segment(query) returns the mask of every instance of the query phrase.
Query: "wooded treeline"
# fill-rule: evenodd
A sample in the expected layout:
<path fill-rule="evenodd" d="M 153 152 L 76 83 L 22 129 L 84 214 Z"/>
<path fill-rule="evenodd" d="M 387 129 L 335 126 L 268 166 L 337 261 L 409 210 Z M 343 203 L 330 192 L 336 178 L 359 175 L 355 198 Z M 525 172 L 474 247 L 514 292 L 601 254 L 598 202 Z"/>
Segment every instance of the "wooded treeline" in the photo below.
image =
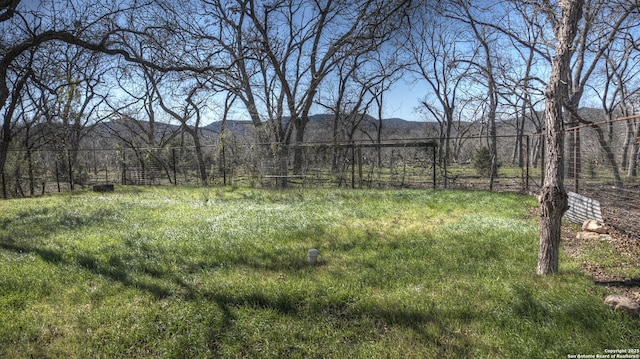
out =
<path fill-rule="evenodd" d="M 522 140 L 525 131 L 542 132 L 545 126 L 541 111 L 555 47 L 554 31 L 561 15 L 560 3 L 552 1 L 486 1 L 276 0 L 96 1 L 48 0 L 32 2 L 14 0 L 1 2 L 0 31 L 0 105 L 3 122 L 0 149 L 0 169 L 4 173 L 8 149 L 57 149 L 66 167 L 79 166 L 74 156 L 96 124 L 107 121 L 135 127 L 136 141 L 123 140 L 123 146 L 164 148 L 177 138 L 187 136 L 197 150 L 201 145 L 201 127 L 214 121 L 221 121 L 220 132 L 225 132 L 226 120 L 247 118 L 257 130 L 256 142 L 282 144 L 304 143 L 311 111 L 333 114 L 334 120 L 326 123 L 334 141 L 353 141 L 366 123 L 370 141 L 382 141 L 384 117 L 393 117 L 394 104 L 385 100 L 389 90 L 405 81 L 423 82 L 430 91 L 414 95 L 422 100 L 417 112 L 424 120 L 438 122 L 439 160 L 444 164 L 457 161 L 456 142 L 468 135 L 486 134 L 489 151 L 497 158 L 497 122 L 509 122 L 516 134 L 515 157 L 521 166 L 524 154 Z M 585 106 L 602 108 L 602 119 L 633 115 L 640 99 L 638 78 L 640 46 L 637 1 L 586 1 L 571 50 L 571 69 L 565 80 L 570 91 L 563 103 L 566 128 L 597 122 L 580 116 L 577 109 Z M 593 126 L 604 151 L 614 136 L 625 138 L 624 156 L 606 156 L 627 175 L 636 176 L 640 123 L 630 118 L 623 133 L 615 133 L 605 126 Z M 301 158 L 297 156 L 290 170 L 288 161 L 281 161 L 283 173 L 300 171 Z M 208 182 L 202 152 L 196 150 L 202 181 Z M 581 139 L 571 137 L 566 158 L 582 153 L 571 150 Z M 157 132 L 166 123 L 178 124 L 181 131 Z M 274 146 L 272 155 L 287 158 L 286 146 Z M 573 165 L 566 175 L 573 176 Z"/>

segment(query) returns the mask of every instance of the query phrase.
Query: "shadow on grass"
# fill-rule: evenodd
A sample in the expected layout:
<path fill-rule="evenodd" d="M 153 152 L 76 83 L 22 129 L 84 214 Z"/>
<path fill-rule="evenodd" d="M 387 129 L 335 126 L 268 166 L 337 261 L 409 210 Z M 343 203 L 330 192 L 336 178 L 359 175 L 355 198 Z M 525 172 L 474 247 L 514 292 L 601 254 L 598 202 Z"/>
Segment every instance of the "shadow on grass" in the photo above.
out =
<path fill-rule="evenodd" d="M 72 258 L 65 256 L 62 251 L 32 246 L 27 243 L 20 243 L 8 238 L 0 238 L 0 249 L 12 251 L 18 254 L 32 254 L 36 255 L 46 262 L 56 265 L 75 265 L 81 268 L 129 287 L 134 287 L 149 292 L 155 297 L 159 299 L 165 298 L 171 295 L 171 290 L 161 285 L 137 278 L 131 274 L 131 270 L 127 268 L 127 264 L 117 256 L 111 256 L 106 264 L 101 262 L 98 257 L 88 252 L 76 253 Z"/>
<path fill-rule="evenodd" d="M 176 266 L 180 270 L 156 268 L 153 260 L 163 257 L 164 253 L 153 253 L 162 250 L 146 244 L 125 243 L 125 247 L 111 253 L 94 253 L 78 250 L 72 254 L 48 248 L 40 248 L 27 242 L 14 241 L 8 238 L 0 238 L 0 249 L 21 253 L 34 254 L 46 262 L 60 266 L 74 266 L 121 284 L 147 293 L 159 300 L 177 298 L 184 301 L 197 302 L 217 307 L 216 324 L 209 335 L 211 343 L 219 340 L 222 332 L 236 330 L 239 312 L 243 308 L 266 310 L 296 319 L 307 318 L 311 321 L 329 322 L 337 328 L 347 328 L 361 325 L 370 327 L 363 331 L 369 335 L 384 336 L 388 328 L 396 327 L 411 330 L 422 343 L 431 343 L 437 349 L 439 356 L 469 356 L 483 344 L 471 337 L 472 330 L 463 329 L 486 319 L 471 304 L 430 302 L 424 310 L 389 302 L 370 301 L 366 298 L 360 298 L 354 293 L 348 294 L 343 298 L 330 300 L 325 296 L 315 297 L 312 291 L 277 292 L 264 290 L 260 285 L 235 289 L 216 290 L 204 289 L 184 279 L 182 271 L 210 270 L 221 264 L 214 261 L 189 263 L 187 258 Z M 275 271 L 293 275 L 309 267 L 304 258 L 293 258 L 282 253 L 271 253 L 266 252 L 250 257 L 226 258 L 225 266 L 245 267 L 258 271 Z M 523 286 L 515 288 L 511 302 L 507 304 L 518 318 L 538 324 L 546 324 L 554 311 L 532 291 Z M 594 327 L 594 324 L 585 319 L 576 321 L 584 328 Z M 575 307 L 576 311 L 588 312 L 588 307 Z M 145 262 L 145 258 L 151 258 L 152 262 Z"/>
<path fill-rule="evenodd" d="M 601 286 L 613 287 L 622 288 L 629 288 L 640 287 L 640 278 L 631 278 L 629 279 L 616 280 L 602 281 L 595 281 L 595 284 Z"/>
<path fill-rule="evenodd" d="M 14 252 L 20 254 L 30 253 L 39 256 L 43 260 L 50 263 L 57 264 L 64 264 L 63 256 L 61 252 L 45 248 L 35 248 L 27 245 L 21 244 L 16 243 L 13 239 L 9 238 L 0 238 L 0 248 Z"/>
<path fill-rule="evenodd" d="M 213 273 L 220 263 L 200 260 L 191 262 L 186 258 L 174 268 L 156 269 L 153 260 L 163 257 L 162 249 L 143 243 L 130 243 L 110 253 L 95 253 L 79 250 L 72 254 L 66 251 L 37 247 L 29 243 L 0 238 L 0 249 L 36 255 L 46 262 L 59 266 L 73 266 L 150 295 L 158 300 L 183 301 L 216 309 L 208 319 L 214 324 L 205 335 L 211 345 L 218 348 L 223 347 L 228 339 L 226 333 L 242 331 L 247 313 L 266 311 L 298 321 L 302 319 L 319 323 L 320 328 L 334 328 L 338 331 L 343 329 L 358 343 L 373 340 L 382 340 L 391 329 L 396 333 L 411 332 L 413 339 L 433 349 L 437 357 L 470 357 L 479 351 L 487 353 L 498 350 L 490 344 L 479 340 L 475 327 L 489 325 L 512 331 L 519 323 L 528 322 L 541 327 L 552 325 L 573 325 L 572 330 L 598 332 L 600 323 L 597 316 L 592 319 L 589 305 L 576 302 L 567 303 L 564 308 L 571 319 L 554 319 L 556 304 L 550 302 L 525 285 L 514 288 L 510 301 L 506 302 L 504 311 L 513 313 L 503 324 L 501 319 L 493 324 L 480 309 L 474 307 L 472 299 L 458 303 L 445 302 L 446 298 L 423 302 L 423 308 L 382 299 L 361 298 L 358 292 L 349 292 L 338 298 L 310 290 L 282 291 L 267 290 L 259 284 L 248 286 L 241 282 L 238 288 L 222 287 L 218 289 L 205 288 L 189 280 L 189 271 Z M 281 272 L 293 276 L 309 267 L 304 258 L 288 258 L 282 254 L 265 252 L 249 257 L 226 258 L 225 266 L 245 267 L 249 270 Z M 144 262 L 151 257 L 152 263 Z"/>
<path fill-rule="evenodd" d="M 57 232 L 63 231 L 76 230 L 84 227 L 101 226 L 108 222 L 117 212 L 112 209 L 101 209 L 85 212 L 71 210 L 62 210 L 47 208 L 43 208 L 26 210 L 18 213 L 11 219 L 4 218 L 0 223 L 0 230 L 8 230 L 17 237 L 28 238 L 44 238 L 56 235 Z"/>
<path fill-rule="evenodd" d="M 295 273 L 310 267 L 310 265 L 307 261 L 306 252 L 301 252 L 293 254 L 289 251 L 283 250 L 283 251 L 271 253 L 267 252 L 258 252 L 235 255 L 235 254 L 216 253 L 206 258 L 193 261 L 186 261 L 181 263 L 184 267 L 186 273 L 194 273 L 224 267 L 245 267 L 249 269 L 271 272 L 286 273 Z M 313 266 L 317 268 L 325 266 L 328 263 L 323 259 L 318 259 L 318 262 Z"/>
<path fill-rule="evenodd" d="M 318 320 L 350 323 L 354 321 L 370 322 L 381 331 L 383 327 L 397 326 L 411 329 L 425 340 L 445 343 L 446 336 L 451 340 L 460 334 L 449 328 L 442 318 L 452 319 L 451 313 L 440 313 L 435 306 L 427 312 L 397 307 L 387 307 L 383 305 L 354 302 L 347 299 L 338 301 L 313 300 L 310 305 L 310 293 L 302 292 L 292 293 L 263 293 L 259 288 L 253 291 L 221 292 L 202 290 L 183 280 L 179 274 L 171 271 L 165 272 L 156 272 L 150 277 L 143 269 L 132 270 L 126 260 L 113 253 L 106 261 L 89 252 L 76 253 L 72 256 L 59 251 L 22 244 L 6 239 L 0 239 L 0 248 L 22 254 L 29 253 L 36 255 L 46 262 L 61 266 L 75 266 L 123 285 L 149 293 L 157 299 L 180 298 L 189 301 L 204 301 L 216 305 L 221 313 L 221 328 L 231 328 L 237 319 L 235 312 L 240 308 L 266 309 L 284 315 L 298 318 L 302 316 L 318 316 Z M 309 266 L 303 259 L 291 259 L 285 262 L 282 257 L 265 255 L 258 258 L 238 258 L 234 264 L 224 264 L 252 267 L 257 270 L 285 271 L 289 273 L 297 272 Z M 457 321 L 468 322 L 472 320 L 472 314 L 453 314 Z M 458 337 L 454 341 L 464 348 L 466 342 L 466 338 Z M 451 341 L 446 345 L 454 345 Z"/>
<path fill-rule="evenodd" d="M 372 304 L 365 301 L 344 298 L 339 301 L 323 301 L 310 304 L 309 298 L 313 293 L 301 293 L 281 295 L 266 295 L 258 291 L 238 294 L 208 291 L 201 291 L 176 277 L 176 283 L 186 290 L 185 298 L 192 300 L 199 298 L 207 302 L 215 303 L 222 313 L 221 324 L 225 330 L 232 328 L 238 319 L 237 310 L 241 308 L 264 309 L 295 318 L 307 317 L 310 322 L 330 322 L 339 328 L 354 326 L 369 325 L 365 332 L 373 332 L 382 337 L 391 327 L 399 327 L 412 330 L 422 342 L 435 344 L 439 353 L 455 353 L 457 357 L 471 354 L 472 340 L 467 334 L 452 327 L 447 321 L 451 320 L 460 325 L 470 325 L 474 318 L 474 314 L 466 310 L 451 312 L 439 308 L 434 304 L 427 312 L 393 305 Z"/>
<path fill-rule="evenodd" d="M 520 318 L 540 324 L 543 324 L 549 318 L 551 314 L 548 308 L 536 298 L 531 291 L 521 286 L 517 286 L 514 290 L 511 300 L 510 306 L 514 314 Z"/>

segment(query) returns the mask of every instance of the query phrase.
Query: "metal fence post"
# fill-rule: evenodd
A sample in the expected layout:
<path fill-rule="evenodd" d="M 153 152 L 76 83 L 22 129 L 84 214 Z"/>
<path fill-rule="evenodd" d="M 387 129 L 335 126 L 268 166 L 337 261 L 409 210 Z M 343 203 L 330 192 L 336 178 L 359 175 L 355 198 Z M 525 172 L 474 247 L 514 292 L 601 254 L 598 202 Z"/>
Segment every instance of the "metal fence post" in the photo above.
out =
<path fill-rule="evenodd" d="M 121 180 L 121 184 L 123 185 L 127 185 L 126 176 L 126 154 L 124 148 L 122 151 L 122 161 Z"/>
<path fill-rule="evenodd" d="M 575 128 L 573 132 L 573 137 L 574 142 L 573 147 L 573 180 L 574 178 L 573 188 L 575 193 L 578 193 L 579 182 L 578 161 L 579 141 L 578 143 L 579 128 Z"/>
<path fill-rule="evenodd" d="M 358 167 L 359 187 L 360 188 L 362 188 L 363 180 L 363 172 L 362 168 L 363 162 L 361 147 L 362 146 L 357 146 L 357 151 Z"/>
<path fill-rule="evenodd" d="M 526 137 L 526 142 L 525 149 L 526 153 L 525 166 L 525 193 L 529 193 L 529 180 L 530 160 L 530 137 L 528 134 Z"/>
<path fill-rule="evenodd" d="M 437 186 L 437 182 L 436 178 L 437 174 L 436 162 L 437 160 L 437 153 L 436 148 L 438 148 L 434 145 L 432 148 L 432 152 L 433 162 L 432 166 L 433 168 L 433 179 L 432 177 L 433 183 L 433 188 L 435 189 Z"/>
<path fill-rule="evenodd" d="M 177 186 L 177 174 L 176 159 L 176 155 L 175 151 L 176 149 L 174 146 L 172 149 L 172 159 L 173 175 L 174 179 L 173 177 L 174 186 Z"/>

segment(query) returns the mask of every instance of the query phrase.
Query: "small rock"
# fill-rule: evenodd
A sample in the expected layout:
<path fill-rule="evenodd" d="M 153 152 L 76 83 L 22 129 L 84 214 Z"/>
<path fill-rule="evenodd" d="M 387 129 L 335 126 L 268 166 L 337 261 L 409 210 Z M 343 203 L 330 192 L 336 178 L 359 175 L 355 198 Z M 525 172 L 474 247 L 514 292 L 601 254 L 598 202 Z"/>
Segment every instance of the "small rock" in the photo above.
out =
<path fill-rule="evenodd" d="M 611 307 L 615 310 L 622 310 L 640 316 L 640 304 L 639 304 L 630 298 L 624 296 L 618 295 L 608 295 L 604 300 L 605 304 Z"/>
<path fill-rule="evenodd" d="M 582 230 L 585 231 L 597 233 L 601 234 L 605 234 L 608 232 L 607 231 L 604 225 L 598 221 L 596 220 L 591 219 L 583 221 Z"/>

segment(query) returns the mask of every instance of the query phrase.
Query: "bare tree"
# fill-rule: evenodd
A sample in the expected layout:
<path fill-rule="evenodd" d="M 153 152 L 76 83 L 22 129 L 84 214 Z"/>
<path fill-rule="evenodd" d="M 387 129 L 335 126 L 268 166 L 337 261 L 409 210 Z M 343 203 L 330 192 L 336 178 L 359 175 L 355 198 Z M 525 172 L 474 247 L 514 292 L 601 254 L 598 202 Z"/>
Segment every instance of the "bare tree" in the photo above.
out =
<path fill-rule="evenodd" d="M 327 89 L 322 89 L 323 94 L 317 97 L 316 104 L 325 109 L 332 115 L 331 136 L 334 145 L 332 153 L 332 170 L 339 173 L 343 173 L 349 163 L 342 160 L 346 157 L 348 149 L 336 146 L 339 142 L 346 141 L 353 142 L 356 131 L 366 118 L 365 114 L 373 101 L 371 97 L 367 96 L 368 88 L 357 83 L 358 69 L 366 65 L 362 55 L 358 55 L 337 64 L 332 74 L 331 81 L 326 81 L 324 85 Z"/>
<path fill-rule="evenodd" d="M 181 130 L 189 134 L 194 142 L 194 147 L 197 160 L 200 179 L 205 187 L 208 183 L 208 179 L 207 166 L 205 162 L 200 135 L 203 113 L 206 107 L 204 103 L 210 96 L 201 97 L 200 93 L 211 92 L 206 83 L 201 82 L 199 78 L 188 78 L 180 77 L 175 80 L 182 84 L 175 83 L 171 86 L 170 96 L 172 101 L 175 105 L 171 108 L 164 99 L 158 81 L 155 77 L 150 77 L 152 86 L 157 96 L 159 105 L 164 111 L 181 124 Z M 178 90 L 182 88 L 186 89 L 186 94 L 179 94 Z M 175 104 L 180 97 L 183 97 L 183 102 Z"/>
<path fill-rule="evenodd" d="M 512 155 L 512 162 L 517 163 L 520 168 L 524 166 L 524 143 L 526 129 L 532 126 L 535 133 L 541 133 L 543 129 L 543 122 L 540 109 L 544 98 L 544 87 L 547 81 L 540 77 L 539 68 L 546 68 L 548 55 L 540 56 L 539 53 L 548 49 L 544 36 L 545 32 L 535 19 L 540 19 L 539 9 L 529 6 L 522 2 L 517 1 L 503 4 L 506 8 L 504 21 L 509 23 L 512 31 L 516 32 L 527 45 L 524 45 L 512 37 L 506 35 L 505 44 L 514 50 L 504 54 L 503 58 L 507 59 L 499 69 L 500 93 L 508 112 L 515 118 L 516 141 Z M 536 166 L 540 151 L 541 137 L 536 135 L 532 153 L 534 167 Z"/>
<path fill-rule="evenodd" d="M 489 123 L 489 148 L 491 156 L 490 183 L 490 189 L 493 189 L 494 180 L 498 173 L 498 157 L 497 128 L 496 124 L 499 101 L 499 96 L 498 85 L 495 76 L 497 62 L 495 52 L 497 46 L 490 31 L 488 31 L 476 23 L 469 7 L 464 7 L 465 13 L 482 51 L 483 57 L 483 61 L 480 67 L 484 76 L 487 80 L 487 97 L 489 101 L 489 106 L 487 116 Z M 480 11 L 487 11 L 481 8 Z"/>
<path fill-rule="evenodd" d="M 238 96 L 231 92 L 227 92 L 224 98 L 221 117 L 221 126 L 219 135 L 218 148 L 219 162 L 218 160 L 219 167 L 223 177 L 223 184 L 226 185 L 231 184 L 229 173 L 233 171 L 233 167 L 229 166 L 227 155 L 229 151 L 237 150 L 237 146 L 234 146 L 235 140 L 232 131 L 228 127 L 228 123 L 232 110 L 232 108 Z"/>
<path fill-rule="evenodd" d="M 50 139 L 49 143 L 58 155 L 56 163 L 59 167 L 59 171 L 65 175 L 72 190 L 76 183 L 85 184 L 81 178 L 82 172 L 86 170 L 80 167 L 78 161 L 79 152 L 83 138 L 90 132 L 93 127 L 105 118 L 105 102 L 108 91 L 102 85 L 108 66 L 103 65 L 101 54 L 70 46 L 64 43 L 48 43 L 41 46 L 45 51 L 39 51 L 41 62 L 46 60 L 49 71 L 40 68 L 38 85 L 53 95 L 50 101 L 42 102 L 44 115 L 47 120 L 45 127 Z"/>
<path fill-rule="evenodd" d="M 165 21 L 154 21 L 165 18 L 164 14 L 172 10 L 153 1 L 127 0 L 115 3 L 108 1 L 87 2 L 71 0 L 67 0 L 62 4 L 56 0 L 45 0 L 34 6 L 14 0 L 2 2 L 0 9 L 0 109 L 8 110 L 19 96 L 20 82 L 16 80 L 16 69 L 22 62 L 25 54 L 41 48 L 46 44 L 59 44 L 63 43 L 92 52 L 97 52 L 130 62 L 142 64 L 157 71 L 189 71 L 199 73 L 204 73 L 220 68 L 198 56 L 189 56 L 198 45 L 178 35 Z M 12 137 L 7 131 L 3 131 L 3 140 L 0 146 L 0 169 L 4 166 L 7 146 Z M 4 116 L 3 128 L 10 129 L 12 119 L 8 116 Z M 210 49 L 210 57 L 215 52 Z M 140 14 L 149 15 L 142 18 Z"/>
<path fill-rule="evenodd" d="M 181 133 L 180 127 L 170 123 L 175 119 L 161 108 L 159 94 L 156 90 L 156 83 L 161 82 L 167 73 L 134 64 L 125 65 L 120 68 L 124 75 L 118 78 L 118 91 L 122 93 L 118 100 L 110 103 L 113 113 L 111 122 L 107 128 L 112 136 L 116 137 L 122 145 L 131 150 L 135 156 L 138 171 L 141 181 L 145 182 L 153 178 L 153 166 L 162 168 L 167 178 L 171 179 L 169 160 L 162 157 L 162 152 L 158 149 L 164 149 Z M 129 159 L 125 158 L 125 162 L 130 163 Z"/>
<path fill-rule="evenodd" d="M 562 217 L 568 208 L 568 199 L 564 184 L 564 136 L 563 107 L 569 95 L 569 81 L 571 60 L 573 55 L 572 46 L 578 30 L 578 24 L 582 16 L 583 0 L 561 0 L 559 4 L 559 17 L 554 16 L 556 44 L 550 76 L 545 94 L 546 100 L 545 111 L 546 131 L 546 156 L 547 160 L 544 181 L 540 196 L 541 226 L 537 270 L 538 275 L 544 275 L 557 273 L 559 268 L 559 247 L 561 236 Z M 550 14 L 553 9 L 549 8 Z"/>
<path fill-rule="evenodd" d="M 358 131 L 368 140 L 378 143 L 382 142 L 383 122 L 385 101 L 384 96 L 392 84 L 398 81 L 405 66 L 398 59 L 397 54 L 389 49 L 381 49 L 377 52 L 357 54 L 339 63 L 326 81 L 322 90 L 323 95 L 319 96 L 316 101 L 318 105 L 328 110 L 332 115 L 332 138 L 334 142 L 344 141 L 355 142 Z M 339 160 L 347 149 L 334 147 L 333 154 L 332 169 L 338 170 Z M 379 147 L 377 165 L 381 167 L 381 156 Z"/>
<path fill-rule="evenodd" d="M 18 108 L 23 96 L 22 92 L 29 78 L 32 74 L 30 67 L 25 68 L 27 69 L 21 69 L 14 75 L 15 80 L 9 103 L 3 115 L 2 137 L 0 139 L 0 173 L 2 177 L 3 191 L 3 197 L 7 199 L 7 195 L 5 183 L 5 175 L 4 170 L 10 143 L 13 139 L 14 134 L 12 126 L 14 114 Z M 28 57 L 31 62 L 33 57 Z"/>
<path fill-rule="evenodd" d="M 569 126 L 577 126 L 582 123 L 592 125 L 589 121 L 585 121 L 577 114 L 582 98 L 588 91 L 592 76 L 602 63 L 603 57 L 607 50 L 619 37 L 619 32 L 637 26 L 637 21 L 633 15 L 637 10 L 637 1 L 617 1 L 589 0 L 584 3 L 583 9 L 584 15 L 579 23 L 573 50 L 572 65 L 571 69 L 572 73 L 569 79 L 569 94 L 564 105 L 568 110 L 565 120 Z M 548 1 L 533 1 L 529 2 L 511 1 L 510 6 L 517 10 L 512 12 L 521 16 L 521 23 L 527 23 L 529 27 L 541 35 L 532 43 L 529 38 L 521 36 L 530 32 L 518 31 L 517 27 L 513 28 L 514 19 L 510 18 L 508 22 L 496 21 L 481 21 L 478 18 L 477 23 L 483 26 L 495 29 L 522 46 L 528 47 L 539 57 L 551 63 L 552 59 L 550 53 L 553 41 L 545 33 L 551 33 L 550 29 L 556 29 L 559 25 L 556 15 L 558 6 Z M 578 133 L 569 138 L 569 149 L 566 159 L 567 163 L 576 164 L 567 168 L 567 176 L 571 178 L 578 176 L 580 172 L 580 153 L 579 148 L 580 138 Z"/>
<path fill-rule="evenodd" d="M 395 46 L 390 51 L 387 49 L 372 53 L 372 58 L 370 62 L 373 67 L 365 70 L 371 74 L 360 78 L 364 78 L 358 81 L 363 88 L 372 96 L 375 105 L 376 119 L 373 126 L 376 128 L 375 143 L 381 143 L 383 136 L 385 108 L 387 104 L 385 96 L 394 84 L 398 82 L 405 73 L 408 66 L 407 62 L 403 57 L 398 55 Z M 377 149 L 377 165 L 380 170 L 382 167 L 382 150 L 379 146 Z M 378 176 L 382 175 L 379 171 Z"/>
<path fill-rule="evenodd" d="M 628 151 L 627 154 L 628 158 L 628 162 L 627 175 L 631 177 L 635 177 L 639 174 L 637 174 L 638 161 L 640 157 L 640 144 L 637 139 L 640 138 L 640 119 L 636 116 L 632 116 L 634 117 L 627 120 L 625 144 L 629 143 Z"/>
<path fill-rule="evenodd" d="M 458 42 L 462 31 L 448 21 L 444 21 L 425 6 L 422 13 L 411 21 L 408 31 L 405 49 L 413 64 L 411 68 L 418 79 L 427 83 L 434 97 L 433 101 L 429 96 L 425 96 L 420 102 L 423 109 L 431 114 L 432 118 L 436 120 L 440 126 L 439 137 L 440 144 L 439 159 L 446 171 L 451 159 L 451 142 L 455 118 L 455 112 L 462 88 L 470 75 L 474 52 L 465 45 Z M 466 56 L 471 52 L 471 57 Z"/>
<path fill-rule="evenodd" d="M 25 149 L 24 154 L 24 162 L 26 160 L 29 186 L 29 196 L 35 196 L 35 185 L 34 162 L 33 155 L 34 151 L 47 142 L 42 140 L 44 136 L 43 131 L 36 131 L 35 127 L 40 123 L 43 115 L 43 107 L 42 102 L 45 97 L 42 89 L 36 89 L 34 85 L 32 88 L 27 87 L 20 105 L 21 107 L 20 115 L 16 117 L 16 123 L 19 128 L 18 137 L 21 137 L 22 147 Z"/>
<path fill-rule="evenodd" d="M 16 9 L 21 0 L 3 0 L 0 4 L 0 22 L 3 22 L 8 20 L 12 17 L 14 16 L 15 12 Z"/>
<path fill-rule="evenodd" d="M 604 151 L 606 157 L 612 168 L 617 187 L 622 185 L 622 180 L 618 168 L 618 163 L 611 148 L 614 140 L 613 121 L 617 115 L 624 118 L 633 116 L 632 98 L 640 92 L 640 83 L 636 79 L 639 73 L 640 56 L 634 49 L 630 40 L 634 35 L 627 29 L 608 47 L 603 55 L 605 63 L 596 79 L 602 86 L 594 89 L 600 98 L 604 112 L 609 136 L 605 135 L 601 126 L 593 124 L 591 126 L 596 132 L 600 146 Z M 626 121 L 625 136 L 620 164 L 628 167 L 628 176 L 634 176 L 635 166 L 630 163 L 629 152 L 633 153 L 637 136 L 633 118 Z"/>
<path fill-rule="evenodd" d="M 593 124 L 578 114 L 579 104 L 586 91 L 592 76 L 599 66 L 607 51 L 619 36 L 620 30 L 629 25 L 629 17 L 638 6 L 632 2 L 619 2 L 614 3 L 600 0 L 592 0 L 585 4 L 582 26 L 578 30 L 575 46 L 575 51 L 572 69 L 572 75 L 569 79 L 570 91 L 565 105 L 569 111 L 566 120 L 569 126 L 577 126 L 581 124 Z M 569 137 L 569 147 L 567 160 L 570 164 L 567 169 L 567 175 L 570 179 L 579 177 L 581 172 L 580 131 Z M 599 142 L 605 152 L 609 150 L 603 137 Z M 607 153 L 607 159 L 614 159 L 611 153 Z M 599 137 L 604 134 L 596 128 Z M 619 186 L 623 183 L 617 180 Z M 610 165 L 617 167 L 614 162 Z"/>
<path fill-rule="evenodd" d="M 261 126 L 266 118 L 270 126 L 273 141 L 286 146 L 292 142 L 303 143 L 310 112 L 321 84 L 341 61 L 356 54 L 374 51 L 391 37 L 402 22 L 409 3 L 405 1 L 381 2 L 366 0 L 352 2 L 344 1 L 319 2 L 304 0 L 285 0 L 272 3 L 259 3 L 252 0 L 238 0 L 229 4 L 205 1 L 211 8 L 211 13 L 218 17 L 222 26 L 215 29 L 218 37 L 228 40 L 221 43 L 232 59 L 237 59 L 232 69 L 226 73 L 223 79 L 228 85 L 228 89 L 235 92 L 246 107 L 255 126 Z M 300 171 L 302 151 L 295 151 L 294 172 Z M 286 177 L 286 161 L 281 161 L 284 166 L 281 170 Z M 279 157 L 288 157 L 286 150 Z M 286 180 L 281 183 L 286 187 Z"/>

